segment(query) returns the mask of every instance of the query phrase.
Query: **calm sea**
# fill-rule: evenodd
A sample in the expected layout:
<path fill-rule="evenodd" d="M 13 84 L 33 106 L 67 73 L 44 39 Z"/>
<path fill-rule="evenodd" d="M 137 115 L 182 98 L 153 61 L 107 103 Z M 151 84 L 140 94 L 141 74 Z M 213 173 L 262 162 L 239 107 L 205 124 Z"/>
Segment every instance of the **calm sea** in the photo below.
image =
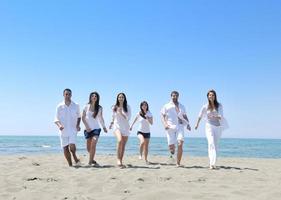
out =
<path fill-rule="evenodd" d="M 224 138 L 220 140 L 219 152 L 219 156 L 226 157 L 237 157 L 260 158 L 281 158 L 281 139 L 227 139 Z M 0 155 L 25 154 L 31 154 L 60 153 L 62 152 L 58 136 L 0 136 Z M 207 156 L 207 142 L 205 138 L 185 138 L 184 151 L 185 155 L 194 156 Z M 149 153 L 152 155 L 168 155 L 166 138 L 155 137 L 150 139 Z M 116 142 L 115 137 L 100 137 L 97 147 L 97 154 L 115 154 Z M 134 137 L 130 137 L 126 149 L 126 154 L 138 154 L 138 138 Z M 85 139 L 82 137 L 78 137 L 77 145 L 78 153 L 86 153 L 85 144 Z"/>

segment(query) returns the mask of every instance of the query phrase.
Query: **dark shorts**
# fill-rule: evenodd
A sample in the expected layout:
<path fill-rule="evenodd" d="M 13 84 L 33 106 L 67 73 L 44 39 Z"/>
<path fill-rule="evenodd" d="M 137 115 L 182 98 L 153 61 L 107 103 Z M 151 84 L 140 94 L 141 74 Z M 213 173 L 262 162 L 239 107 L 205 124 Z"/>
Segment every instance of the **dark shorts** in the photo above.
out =
<path fill-rule="evenodd" d="M 101 130 L 102 129 L 95 129 L 93 130 L 89 132 L 88 133 L 85 129 L 84 132 L 84 133 L 85 139 L 93 138 L 91 137 L 98 136 L 99 137 Z"/>
<path fill-rule="evenodd" d="M 137 135 L 141 134 L 145 139 L 149 139 L 150 137 L 150 133 L 144 133 L 139 131 L 138 130 Z"/>

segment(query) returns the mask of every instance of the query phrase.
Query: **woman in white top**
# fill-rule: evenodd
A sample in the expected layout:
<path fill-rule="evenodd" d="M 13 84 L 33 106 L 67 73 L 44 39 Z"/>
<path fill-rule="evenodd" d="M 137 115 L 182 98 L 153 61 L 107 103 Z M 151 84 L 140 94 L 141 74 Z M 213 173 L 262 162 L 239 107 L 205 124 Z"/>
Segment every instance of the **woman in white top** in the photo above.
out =
<path fill-rule="evenodd" d="M 112 121 L 109 128 L 111 129 L 113 126 L 113 131 L 117 139 L 117 164 L 120 168 L 124 168 L 123 162 L 123 158 L 125 150 L 125 146 L 127 142 L 130 131 L 129 121 L 131 117 L 131 110 L 129 105 L 127 105 L 127 101 L 126 96 L 124 93 L 119 93 L 117 96 L 116 103 L 113 107 L 113 116 Z"/>
<path fill-rule="evenodd" d="M 137 120 L 138 120 L 139 124 L 139 126 L 137 134 L 140 141 L 140 151 L 139 149 L 140 154 L 139 159 L 142 159 L 142 155 L 144 155 L 144 157 L 145 161 L 148 165 L 149 163 L 147 159 L 148 153 L 148 148 L 150 137 L 150 125 L 154 124 L 153 123 L 153 117 L 149 110 L 148 102 L 144 101 L 140 103 L 140 112 L 136 115 L 135 119 L 130 128 L 131 131 L 133 127 Z"/>
<path fill-rule="evenodd" d="M 200 122 L 203 117 L 206 118 L 206 125 L 205 127 L 206 135 L 208 143 L 208 150 L 210 169 L 215 169 L 216 167 L 216 163 L 218 147 L 218 143 L 221 136 L 222 128 L 223 112 L 223 108 L 221 104 L 217 101 L 217 96 L 215 90 L 211 90 L 207 92 L 208 104 L 204 105 L 201 109 L 195 128 L 196 130 L 198 127 Z"/>
<path fill-rule="evenodd" d="M 87 141 L 86 146 L 87 144 L 87 150 L 89 154 L 89 165 L 94 165 L 94 166 L 98 165 L 96 161 L 94 159 L 96 150 L 96 146 L 101 130 L 101 126 L 102 126 L 105 133 L 107 133 L 107 129 L 106 129 L 103 117 L 102 110 L 102 106 L 99 105 L 100 95 L 96 92 L 92 92 L 89 96 L 89 103 L 84 107 L 82 116 L 82 120 L 85 126 L 86 130 L 84 130 L 84 134 L 85 138 Z"/>

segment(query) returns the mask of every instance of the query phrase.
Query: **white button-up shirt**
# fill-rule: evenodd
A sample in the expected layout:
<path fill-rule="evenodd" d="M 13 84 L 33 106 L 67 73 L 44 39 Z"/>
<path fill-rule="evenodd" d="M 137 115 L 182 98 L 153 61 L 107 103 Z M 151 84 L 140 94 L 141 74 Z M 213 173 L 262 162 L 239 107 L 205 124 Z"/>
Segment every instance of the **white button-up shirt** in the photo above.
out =
<path fill-rule="evenodd" d="M 79 105 L 75 103 L 72 100 L 69 106 L 66 105 L 64 101 L 57 106 L 56 110 L 56 114 L 54 122 L 60 122 L 64 127 L 64 129 L 59 133 L 63 136 L 69 136 L 75 134 L 77 134 L 77 129 L 76 127 L 78 118 L 81 118 L 80 113 Z"/>
<path fill-rule="evenodd" d="M 165 115 L 165 119 L 167 120 L 167 124 L 173 127 L 174 127 L 178 128 L 179 124 L 179 119 L 177 118 L 181 117 L 178 115 L 182 115 L 186 114 L 186 110 L 184 106 L 183 105 L 179 103 L 178 108 L 179 106 L 179 114 L 176 110 L 176 106 L 171 100 L 170 102 L 164 105 L 161 111 L 161 114 L 164 115 Z"/>

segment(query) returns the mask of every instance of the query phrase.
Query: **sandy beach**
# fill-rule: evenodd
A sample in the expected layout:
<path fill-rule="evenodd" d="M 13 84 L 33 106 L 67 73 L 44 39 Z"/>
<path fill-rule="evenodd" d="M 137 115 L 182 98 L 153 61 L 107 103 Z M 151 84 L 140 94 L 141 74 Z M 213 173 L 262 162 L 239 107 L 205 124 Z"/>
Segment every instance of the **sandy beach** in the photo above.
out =
<path fill-rule="evenodd" d="M 209 170 L 207 165 L 208 161 L 206 157 L 183 157 L 183 163 L 184 167 L 178 169 L 166 156 L 150 156 L 151 165 L 147 165 L 136 156 L 126 156 L 124 162 L 128 166 L 124 169 L 120 169 L 115 166 L 115 156 L 111 155 L 107 156 L 99 156 L 95 157 L 101 166 L 99 167 L 87 167 L 87 155 L 79 155 L 82 162 L 82 167 L 68 167 L 66 162 L 61 154 L 53 154 L 49 155 L 21 155 L 1 156 L 0 167 L 1 174 L 0 199 L 82 199 L 95 200 L 112 199 L 116 200 L 133 199 L 146 199 L 150 200 L 161 199 L 199 199 L 203 200 L 212 199 L 267 199 L 269 200 L 280 199 L 281 193 L 280 187 L 281 183 L 281 159 L 258 159 L 236 158 L 220 158 L 218 162 L 218 170 Z"/>

